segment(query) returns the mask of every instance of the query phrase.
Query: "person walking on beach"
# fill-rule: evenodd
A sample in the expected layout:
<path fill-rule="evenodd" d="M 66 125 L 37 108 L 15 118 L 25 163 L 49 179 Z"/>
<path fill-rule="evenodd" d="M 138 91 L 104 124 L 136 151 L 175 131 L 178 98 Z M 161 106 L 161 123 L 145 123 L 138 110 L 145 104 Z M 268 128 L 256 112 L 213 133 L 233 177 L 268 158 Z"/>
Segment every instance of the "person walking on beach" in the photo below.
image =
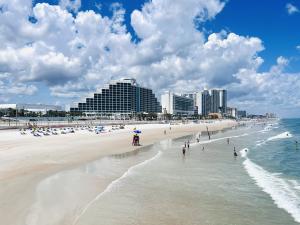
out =
<path fill-rule="evenodd" d="M 187 146 L 189 150 L 190 147 L 190 143 L 188 139 Z"/>
<path fill-rule="evenodd" d="M 209 140 L 211 139 L 210 133 L 207 125 L 206 127 Z"/>
<path fill-rule="evenodd" d="M 230 140 L 231 139 L 227 138 L 227 144 L 229 144 Z"/>
<path fill-rule="evenodd" d="M 202 151 L 204 151 L 204 145 L 202 148 Z"/>
<path fill-rule="evenodd" d="M 188 143 L 184 142 L 184 146 L 186 149 L 187 144 Z"/>
<path fill-rule="evenodd" d="M 166 130 L 164 130 L 164 135 L 166 135 Z"/>

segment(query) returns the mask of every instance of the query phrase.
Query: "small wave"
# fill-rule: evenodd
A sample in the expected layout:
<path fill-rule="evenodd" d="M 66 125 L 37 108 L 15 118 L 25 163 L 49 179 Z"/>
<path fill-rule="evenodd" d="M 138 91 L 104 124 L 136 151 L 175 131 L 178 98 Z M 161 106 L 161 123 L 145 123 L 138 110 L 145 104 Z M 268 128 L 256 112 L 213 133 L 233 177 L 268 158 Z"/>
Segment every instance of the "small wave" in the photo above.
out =
<path fill-rule="evenodd" d="M 243 148 L 245 149 L 240 150 L 240 153 L 241 157 L 246 158 L 249 151 L 249 149 L 247 148 Z"/>
<path fill-rule="evenodd" d="M 283 132 L 283 133 L 276 135 L 265 140 L 261 140 L 256 142 L 256 146 L 260 146 L 267 143 L 267 142 L 272 141 L 278 140 L 280 139 L 284 139 L 291 138 L 294 136 L 289 132 Z"/>
<path fill-rule="evenodd" d="M 294 136 L 289 132 L 284 132 L 282 133 L 272 137 L 268 138 L 267 141 L 271 141 L 275 140 L 280 139 L 290 138 Z"/>
<path fill-rule="evenodd" d="M 274 129 L 280 128 L 276 125 L 278 125 L 278 123 L 273 123 L 271 124 L 267 124 L 264 128 L 264 129 L 257 132 L 262 133 L 266 133 Z"/>
<path fill-rule="evenodd" d="M 267 171 L 263 168 L 254 163 L 247 157 L 248 149 L 242 149 L 240 152 L 242 157 L 246 159 L 243 163 L 246 170 L 249 175 L 263 191 L 270 195 L 274 202 L 279 208 L 283 209 L 289 213 L 293 217 L 296 222 L 300 222 L 300 199 L 299 186 L 296 182 L 292 182 L 283 178 L 277 173 L 271 173 Z"/>
<path fill-rule="evenodd" d="M 81 214 L 78 214 L 73 223 L 73 225 L 76 225 L 79 220 L 86 212 L 90 207 L 92 205 L 105 194 L 112 191 L 120 181 L 129 176 L 133 171 L 134 170 L 143 166 L 158 158 L 162 155 L 162 152 L 160 150 L 156 155 L 151 158 L 140 163 L 136 165 L 129 168 L 122 176 L 115 180 L 110 183 L 103 192 L 99 193 L 96 197 L 85 206 L 80 213 Z"/>
<path fill-rule="evenodd" d="M 229 138 L 229 139 L 232 138 L 236 138 L 245 136 L 249 135 L 248 133 L 244 133 L 244 134 L 234 136 L 230 136 L 219 138 L 208 140 L 198 142 L 194 143 L 191 144 L 191 146 L 202 144 L 205 144 L 214 142 L 222 140 L 225 140 Z"/>
<path fill-rule="evenodd" d="M 256 146 L 260 146 L 266 143 L 266 141 L 262 140 L 256 142 Z"/>

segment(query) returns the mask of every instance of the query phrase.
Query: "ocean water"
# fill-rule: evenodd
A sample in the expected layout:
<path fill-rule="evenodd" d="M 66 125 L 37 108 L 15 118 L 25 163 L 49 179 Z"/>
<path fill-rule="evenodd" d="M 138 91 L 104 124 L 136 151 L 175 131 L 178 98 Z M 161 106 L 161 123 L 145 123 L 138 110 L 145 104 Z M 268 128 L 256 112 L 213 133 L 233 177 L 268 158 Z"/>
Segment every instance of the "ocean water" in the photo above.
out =
<path fill-rule="evenodd" d="M 274 123 L 267 125 L 262 133 L 261 140 L 257 141 L 255 145 L 250 145 L 250 149 L 243 164 L 248 173 L 265 192 L 268 193 L 278 207 L 288 212 L 292 216 L 294 220 L 300 223 L 300 144 L 300 119 L 283 119 Z"/>
<path fill-rule="evenodd" d="M 64 224 L 73 225 L 151 225 L 180 225 L 184 224 L 195 225 L 291 225 L 300 224 L 300 143 L 298 151 L 295 141 L 300 140 L 300 120 L 278 120 L 258 124 L 245 126 L 214 133 L 210 141 L 205 134 L 201 134 L 200 143 L 196 143 L 197 134 L 172 140 L 166 140 L 133 152 L 103 158 L 92 163 L 67 171 L 63 171 L 47 178 L 38 185 L 35 199 L 31 206 L 25 221 L 27 225 L 60 225 Z M 181 150 L 183 143 L 188 140 L 191 142 L 191 147 L 183 157 Z M 233 149 L 237 150 L 239 156 L 235 158 L 233 154 Z"/>

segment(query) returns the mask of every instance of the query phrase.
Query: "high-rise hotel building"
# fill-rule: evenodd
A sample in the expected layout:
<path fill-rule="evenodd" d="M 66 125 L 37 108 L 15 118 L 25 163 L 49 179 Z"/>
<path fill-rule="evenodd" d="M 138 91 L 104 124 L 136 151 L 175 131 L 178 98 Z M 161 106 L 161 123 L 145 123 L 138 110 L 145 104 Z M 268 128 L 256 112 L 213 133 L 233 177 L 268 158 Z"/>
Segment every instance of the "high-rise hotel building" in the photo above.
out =
<path fill-rule="evenodd" d="M 202 110 L 200 111 L 199 109 L 199 114 L 206 116 L 211 113 L 217 113 L 226 114 L 227 106 L 227 91 L 223 89 L 212 89 L 208 90 L 205 90 L 201 92 L 201 102 L 200 100 L 198 104 L 199 104 L 198 108 Z"/>
<path fill-rule="evenodd" d="M 218 113 L 225 114 L 227 110 L 227 91 L 222 89 L 213 89 L 209 90 L 211 104 L 210 107 L 210 113 Z"/>
<path fill-rule="evenodd" d="M 194 99 L 190 96 L 177 95 L 172 92 L 169 91 L 161 96 L 161 101 L 162 105 L 163 113 L 166 113 L 174 115 L 182 115 L 186 116 L 190 115 L 194 115 Z"/>
<path fill-rule="evenodd" d="M 160 104 L 151 89 L 143 87 L 137 84 L 135 79 L 122 79 L 122 80 L 111 82 L 107 87 L 102 89 L 100 93 L 95 93 L 93 97 L 89 98 L 86 98 L 86 101 L 82 103 L 78 103 L 77 107 L 70 108 L 70 111 L 75 113 L 77 112 L 95 114 L 123 114 L 150 113 L 156 113 L 161 112 L 161 108 Z"/>
<path fill-rule="evenodd" d="M 220 113 L 224 115 L 226 114 L 227 106 L 227 91 L 223 89 L 211 89 L 209 90 L 204 90 L 201 92 L 197 92 L 190 94 L 183 94 L 183 96 L 189 97 L 194 99 L 195 114 L 206 116 L 207 116 L 211 113 Z"/>

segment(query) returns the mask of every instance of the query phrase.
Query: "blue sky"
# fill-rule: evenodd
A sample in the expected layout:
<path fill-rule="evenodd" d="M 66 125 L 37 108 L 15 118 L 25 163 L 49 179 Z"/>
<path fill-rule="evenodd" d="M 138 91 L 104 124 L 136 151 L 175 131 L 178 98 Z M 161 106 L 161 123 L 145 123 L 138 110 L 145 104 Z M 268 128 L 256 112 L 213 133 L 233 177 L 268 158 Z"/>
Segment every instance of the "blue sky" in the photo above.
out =
<path fill-rule="evenodd" d="M 0 41 L 0 102 L 23 102 L 59 104 L 65 105 L 77 101 L 98 90 L 112 78 L 128 76 L 136 77 L 143 85 L 151 86 L 158 95 L 163 91 L 171 89 L 180 92 L 186 90 L 186 85 L 192 91 L 215 87 L 225 88 L 229 90 L 230 104 L 253 113 L 262 113 L 272 110 L 285 117 L 300 116 L 300 93 L 300 62 L 300 33 L 299 29 L 300 15 L 300 2 L 295 0 L 287 1 L 252 0 L 191 0 L 187 1 L 173 0 L 158 0 L 148 1 L 130 0 L 110 1 L 106 0 L 88 1 L 72 0 L 34 1 L 32 5 L 30 0 L 20 1 L 21 7 L 14 5 L 8 0 L 3 0 L 0 15 Z M 36 23 L 28 22 L 27 17 L 36 18 Z M 195 18 L 199 19 L 195 24 Z"/>
<path fill-rule="evenodd" d="M 292 2 L 296 6 L 300 7 L 300 1 L 292 1 L 278 0 L 274 1 L 262 0 L 245 0 L 241 1 L 237 0 L 232 0 L 227 3 L 223 11 L 217 15 L 216 19 L 209 22 L 208 26 L 211 31 L 215 32 L 221 29 L 227 29 L 238 34 L 246 36 L 256 36 L 263 40 L 263 43 L 265 47 L 265 50 L 259 54 L 265 59 L 265 63 L 261 69 L 265 69 L 273 65 L 279 55 L 280 55 L 293 59 L 289 68 L 290 71 L 300 71 L 299 56 L 300 51 L 295 48 L 300 42 L 300 32 L 298 28 L 300 20 L 300 14 L 298 13 L 291 15 L 287 14 L 286 5 L 288 2 Z"/>

